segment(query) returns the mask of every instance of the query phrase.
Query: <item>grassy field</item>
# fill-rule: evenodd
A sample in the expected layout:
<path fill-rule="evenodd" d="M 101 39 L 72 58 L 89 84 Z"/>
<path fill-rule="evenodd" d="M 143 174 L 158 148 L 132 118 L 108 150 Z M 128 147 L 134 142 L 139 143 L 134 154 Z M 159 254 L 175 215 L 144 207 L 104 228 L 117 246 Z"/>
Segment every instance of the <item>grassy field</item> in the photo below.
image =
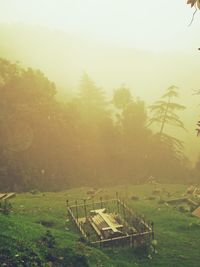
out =
<path fill-rule="evenodd" d="M 76 200 L 81 201 L 88 196 L 87 192 L 92 188 L 78 188 L 56 193 L 49 192 L 45 193 L 35 192 L 34 194 L 30 193 L 18 194 L 15 198 L 11 200 L 12 210 L 9 215 L 0 214 L 0 246 L 1 250 L 0 255 L 1 257 L 0 266 L 41 266 L 28 263 L 28 259 L 24 258 L 24 265 L 21 263 L 13 265 L 6 257 L 6 253 L 10 253 L 12 257 L 20 257 L 21 254 L 31 254 L 30 257 L 37 257 L 41 259 L 41 263 L 45 261 L 44 255 L 46 251 L 45 242 L 46 231 L 49 230 L 55 239 L 55 246 L 57 250 L 71 249 L 72 256 L 80 256 L 80 262 L 82 256 L 86 257 L 89 266 L 114 266 L 161 267 L 200 267 L 200 256 L 199 252 L 200 244 L 200 219 L 191 216 L 190 212 L 180 212 L 176 206 L 166 205 L 160 198 L 166 200 L 170 198 L 166 194 L 156 195 L 151 194 L 155 188 L 151 185 L 129 185 L 103 189 L 100 193 L 95 196 L 96 200 L 102 197 L 106 199 L 115 197 L 117 191 L 120 197 L 125 199 L 130 206 L 140 214 L 153 221 L 155 226 L 155 238 L 158 243 L 157 248 L 158 254 L 151 254 L 153 258 L 145 257 L 140 257 L 131 249 L 107 249 L 101 250 L 79 242 L 79 234 L 67 217 L 66 204 L 67 199 L 72 203 Z M 186 186 L 182 185 L 162 185 L 160 186 L 172 194 L 171 198 L 181 197 L 186 190 Z M 63 262 L 56 266 L 82 266 L 76 262 L 69 265 Z M 54 266 L 50 257 L 43 266 Z M 131 200 L 132 196 L 138 196 L 139 200 Z M 156 199 L 151 199 L 153 195 Z"/>

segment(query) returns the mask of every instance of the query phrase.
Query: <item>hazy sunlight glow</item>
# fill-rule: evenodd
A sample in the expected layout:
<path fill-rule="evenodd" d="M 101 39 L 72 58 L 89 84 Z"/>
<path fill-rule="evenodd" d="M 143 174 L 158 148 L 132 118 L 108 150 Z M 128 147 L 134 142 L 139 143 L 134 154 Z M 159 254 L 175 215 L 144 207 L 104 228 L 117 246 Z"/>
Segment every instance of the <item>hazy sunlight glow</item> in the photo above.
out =
<path fill-rule="evenodd" d="M 198 29 L 198 24 L 195 20 L 191 28 L 187 27 L 193 11 L 186 4 L 184 0 L 178 0 L 174 1 L 166 0 L 143 1 L 133 0 L 44 0 L 0 0 L 0 22 L 7 22 L 5 23 L 17 22 L 36 25 L 41 25 L 65 31 L 69 33 L 81 35 L 103 43 L 119 45 L 125 47 L 132 47 L 149 50 L 177 49 L 182 50 L 189 47 L 194 47 L 194 44 L 200 39 L 197 35 Z"/>

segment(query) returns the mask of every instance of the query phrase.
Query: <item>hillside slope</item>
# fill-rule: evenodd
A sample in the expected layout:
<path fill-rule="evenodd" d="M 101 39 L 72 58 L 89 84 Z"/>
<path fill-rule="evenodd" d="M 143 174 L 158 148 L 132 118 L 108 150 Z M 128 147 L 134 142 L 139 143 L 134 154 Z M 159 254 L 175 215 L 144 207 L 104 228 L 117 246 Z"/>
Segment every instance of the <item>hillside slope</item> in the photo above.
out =
<path fill-rule="evenodd" d="M 199 252 L 200 240 L 199 225 L 200 221 L 187 212 L 183 213 L 174 207 L 163 204 L 159 196 L 152 195 L 153 189 L 152 185 L 140 185 L 136 186 L 123 186 L 103 189 L 96 197 L 110 198 L 114 197 L 117 190 L 123 199 L 126 195 L 126 200 L 130 206 L 139 213 L 144 215 L 150 220 L 154 221 L 155 227 L 155 237 L 158 242 L 157 250 L 158 254 L 152 255 L 152 259 L 147 257 L 141 257 L 130 249 L 107 249 L 101 250 L 90 246 L 80 242 L 80 237 L 72 223 L 67 219 L 66 210 L 66 198 L 73 202 L 76 200 L 81 201 L 88 196 L 87 192 L 92 189 L 88 188 L 78 188 L 56 193 L 43 193 L 35 192 L 23 194 L 19 194 L 12 201 L 12 212 L 8 216 L 0 214 L 0 223 L 1 227 L 0 238 L 0 260 L 1 266 L 13 266 L 12 261 L 20 262 L 24 266 L 57 266 L 120 266 L 163 267 L 174 266 L 178 267 L 199 266 Z M 185 191 L 186 187 L 179 185 L 161 185 L 161 187 L 172 194 L 172 197 L 180 197 Z M 131 200 L 132 196 L 138 196 L 140 200 Z M 161 198 L 167 198 L 163 192 Z M 8 265 L 1 265 L 4 263 Z M 46 231 L 49 230 L 50 234 Z"/>

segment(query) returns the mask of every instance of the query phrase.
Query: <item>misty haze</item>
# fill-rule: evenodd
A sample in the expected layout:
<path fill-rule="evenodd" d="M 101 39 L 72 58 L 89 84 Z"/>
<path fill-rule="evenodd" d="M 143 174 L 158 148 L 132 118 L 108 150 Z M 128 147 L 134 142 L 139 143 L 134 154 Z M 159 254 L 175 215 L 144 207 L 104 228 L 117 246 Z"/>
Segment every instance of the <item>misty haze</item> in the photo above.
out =
<path fill-rule="evenodd" d="M 0 266 L 121 266 L 158 266 L 199 267 L 200 225 L 200 114 L 199 108 L 200 100 L 200 37 L 199 33 L 200 17 L 200 0 L 177 1 L 173 4 L 168 0 L 159 1 L 113 0 L 30 0 L 6 1 L 0 0 L 0 203 Z"/>

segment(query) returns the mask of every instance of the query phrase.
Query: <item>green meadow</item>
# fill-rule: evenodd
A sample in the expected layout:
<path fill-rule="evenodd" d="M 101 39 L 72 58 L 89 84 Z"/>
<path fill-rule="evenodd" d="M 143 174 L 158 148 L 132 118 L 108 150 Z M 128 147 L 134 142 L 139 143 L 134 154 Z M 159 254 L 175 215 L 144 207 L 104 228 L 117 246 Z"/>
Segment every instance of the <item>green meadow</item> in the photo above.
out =
<path fill-rule="evenodd" d="M 0 223 L 1 227 L 0 236 L 0 259 L 1 266 L 109 266 L 139 266 L 143 267 L 150 266 L 154 267 L 171 266 L 182 267 L 199 266 L 200 228 L 200 220 L 192 216 L 190 212 L 181 212 L 177 206 L 168 205 L 164 202 L 170 198 L 163 193 L 153 195 L 154 185 L 128 185 L 109 188 L 102 188 L 101 192 L 94 197 L 97 201 L 100 197 L 106 199 L 115 197 L 117 191 L 120 197 L 126 201 L 129 206 L 147 219 L 153 221 L 155 226 L 155 238 L 157 241 L 156 254 L 150 252 L 151 255 L 138 255 L 137 251 L 130 248 L 99 249 L 82 242 L 80 236 L 72 222 L 68 219 L 66 200 L 73 204 L 76 199 L 80 203 L 88 197 L 88 192 L 92 188 L 77 188 L 61 192 L 52 193 L 48 192 L 43 193 L 37 192 L 17 194 L 16 197 L 10 200 L 12 207 L 10 214 L 6 215 L 0 213 Z M 182 197 L 186 190 L 186 186 L 182 185 L 161 185 L 160 187 L 171 193 L 171 198 L 175 198 Z M 45 237 L 48 241 L 48 233 L 50 241 L 45 242 Z M 139 200 L 133 200 L 136 195 Z M 51 241 L 54 243 L 51 249 Z"/>

